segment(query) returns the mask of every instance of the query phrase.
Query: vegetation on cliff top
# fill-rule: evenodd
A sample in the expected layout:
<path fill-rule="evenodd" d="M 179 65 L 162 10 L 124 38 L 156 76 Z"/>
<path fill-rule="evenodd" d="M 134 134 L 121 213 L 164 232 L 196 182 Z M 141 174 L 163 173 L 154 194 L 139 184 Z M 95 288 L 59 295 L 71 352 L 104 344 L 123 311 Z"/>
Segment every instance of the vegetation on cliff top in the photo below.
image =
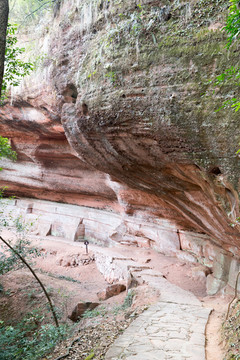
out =
<path fill-rule="evenodd" d="M 23 54 L 25 50 L 24 48 L 19 48 L 17 45 L 17 39 L 16 34 L 17 26 L 15 25 L 8 24 L 6 41 L 5 60 L 5 64 L 4 75 L 2 85 L 1 103 L 6 99 L 8 95 L 8 91 L 9 87 L 14 86 L 18 86 L 23 78 L 29 74 L 33 70 L 34 66 L 31 62 L 26 62 L 21 59 L 21 54 Z"/>
<path fill-rule="evenodd" d="M 231 54 L 233 44 L 240 39 L 240 9 L 238 0 L 230 0 L 229 14 L 227 18 L 226 25 L 222 28 L 227 32 L 228 36 L 229 34 L 226 47 Z M 215 86 L 219 86 L 226 85 L 230 84 L 233 88 L 233 90 L 238 88 L 240 84 L 240 69 L 239 65 L 232 65 L 231 67 L 227 68 L 224 72 L 217 76 L 215 83 Z M 237 97 L 233 96 L 229 99 L 225 100 L 223 104 L 219 110 L 226 107 L 230 107 L 237 111 L 240 109 L 240 101 Z"/>

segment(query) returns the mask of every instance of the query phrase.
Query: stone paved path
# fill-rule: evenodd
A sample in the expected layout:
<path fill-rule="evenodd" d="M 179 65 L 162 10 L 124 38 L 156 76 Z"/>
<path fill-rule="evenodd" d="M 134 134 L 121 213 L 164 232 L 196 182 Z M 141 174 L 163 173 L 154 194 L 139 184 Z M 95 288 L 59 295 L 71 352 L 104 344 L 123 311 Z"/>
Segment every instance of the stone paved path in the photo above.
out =
<path fill-rule="evenodd" d="M 104 360 L 201 360 L 205 360 L 205 329 L 211 309 L 204 308 L 199 300 L 193 294 L 178 287 L 170 283 L 158 273 L 154 273 L 146 270 L 141 273 L 141 277 L 151 286 L 160 290 L 161 295 L 158 303 L 153 305 L 136 319 L 123 334 L 115 342 L 108 351 Z"/>

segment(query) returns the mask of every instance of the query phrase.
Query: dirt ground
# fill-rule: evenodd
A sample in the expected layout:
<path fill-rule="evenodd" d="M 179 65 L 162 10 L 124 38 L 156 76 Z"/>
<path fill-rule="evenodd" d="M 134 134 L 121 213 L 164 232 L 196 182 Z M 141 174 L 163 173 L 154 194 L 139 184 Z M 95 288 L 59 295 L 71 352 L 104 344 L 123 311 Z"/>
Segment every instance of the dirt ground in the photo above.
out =
<path fill-rule="evenodd" d="M 94 259 L 94 254 L 90 247 L 88 256 L 84 247 L 78 244 L 70 243 L 49 237 L 43 239 L 35 238 L 32 242 L 39 247 L 42 256 L 34 260 L 34 268 L 37 274 L 48 290 L 58 311 L 62 322 L 71 322 L 68 317 L 78 302 L 99 302 L 97 292 L 104 289 L 109 285 L 97 268 Z M 198 271 L 196 264 L 191 264 L 173 257 L 168 257 L 157 253 L 152 250 L 140 248 L 121 247 L 121 253 L 143 263 L 147 261 L 151 268 L 160 272 L 171 282 L 186 290 L 191 291 L 202 301 L 205 306 L 213 309 L 206 331 L 206 360 L 223 359 L 224 353 L 221 337 L 221 324 L 224 318 L 231 296 L 220 295 L 211 297 L 206 295 L 206 279 L 202 271 Z M 27 269 L 23 268 L 2 276 L 0 280 L 5 292 L 0 292 L 0 315 L 2 320 L 7 321 L 10 316 L 12 322 L 20 320 L 26 313 L 36 309 L 44 308 L 46 300 L 39 286 Z M 143 311 L 144 307 L 157 301 L 158 294 L 144 286 L 139 286 L 135 291 L 136 295 L 131 310 L 119 311 L 126 296 L 126 291 L 107 300 L 101 302 L 98 313 L 95 319 L 85 319 L 80 322 L 79 331 L 93 326 L 94 330 L 90 331 L 91 335 L 98 329 L 98 337 L 102 331 L 106 337 L 105 332 L 112 333 L 112 342 L 138 313 Z M 77 255 L 78 263 L 72 262 L 73 254 Z M 10 232 L 4 232 L 4 237 L 11 237 Z M 119 331 L 112 331 L 119 327 Z M 63 348 L 58 350 L 62 352 Z"/>

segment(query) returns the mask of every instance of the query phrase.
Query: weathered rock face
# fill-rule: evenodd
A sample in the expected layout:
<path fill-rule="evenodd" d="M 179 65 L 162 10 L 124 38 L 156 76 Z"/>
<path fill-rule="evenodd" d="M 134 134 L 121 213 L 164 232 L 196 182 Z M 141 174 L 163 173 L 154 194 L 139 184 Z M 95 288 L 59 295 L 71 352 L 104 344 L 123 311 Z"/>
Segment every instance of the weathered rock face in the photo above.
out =
<path fill-rule="evenodd" d="M 208 79 L 220 72 L 229 61 L 224 49 L 225 39 L 220 26 L 228 5 L 223 1 L 185 2 L 176 4 L 170 1 L 159 2 L 146 0 L 137 5 L 135 0 L 105 1 L 88 0 L 71 2 L 64 0 L 52 28 L 44 31 L 42 51 L 49 50 L 41 71 L 21 91 L 17 101 L 1 110 L 0 133 L 11 138 L 12 143 L 19 155 L 17 163 L 5 163 L 1 183 L 9 186 L 9 191 L 16 194 L 93 207 L 110 209 L 122 214 L 122 221 L 111 238 L 116 241 L 125 240 L 151 247 L 151 237 L 140 230 L 138 224 L 141 219 L 154 223 L 164 218 L 178 230 L 172 242 L 185 243 L 181 238 L 181 231 L 187 230 L 207 234 L 212 242 L 238 257 L 240 245 L 238 225 L 233 228 L 229 225 L 238 215 L 238 192 L 239 166 L 235 153 L 239 139 L 239 121 L 236 114 L 228 112 L 214 112 L 214 108 L 231 89 L 226 87 L 219 89 L 215 98 L 202 95 L 209 91 Z M 232 59 L 233 63 L 237 61 L 237 52 Z M 133 225 L 129 229 L 129 218 Z"/>
<path fill-rule="evenodd" d="M 80 90 L 76 102 L 66 103 L 62 106 L 62 122 L 71 145 L 83 159 L 94 167 L 111 175 L 111 179 L 127 185 L 131 188 L 152 194 L 158 197 L 168 210 L 177 211 L 181 216 L 181 224 L 205 232 L 218 239 L 221 244 L 228 242 L 237 246 L 238 241 L 234 238 L 225 209 L 236 216 L 235 211 L 238 207 L 236 194 L 230 185 L 222 186 L 222 175 L 230 166 L 230 161 L 222 161 L 223 154 L 230 151 L 227 143 L 237 126 L 236 119 L 231 119 L 229 129 L 223 132 L 215 128 L 217 120 L 216 115 L 209 111 L 209 105 L 205 99 L 201 101 L 200 94 L 203 90 L 202 81 L 213 73 L 214 64 L 219 58 L 216 47 L 219 31 L 213 32 L 209 29 L 212 19 L 205 20 L 204 33 L 188 29 L 194 19 L 187 19 L 181 24 L 184 14 L 179 10 L 174 10 L 172 19 L 156 16 L 168 8 L 158 7 L 150 1 L 145 1 L 144 12 L 135 8 L 135 2 L 126 4 L 120 9 L 111 5 L 109 9 L 109 22 L 113 23 L 100 29 L 82 44 L 81 62 L 76 83 Z M 186 33 L 184 37 L 177 33 L 173 23 L 183 26 Z M 131 18 L 125 13 L 119 16 L 122 10 L 131 11 Z M 57 81 L 56 84 L 59 90 L 63 84 Z M 95 28 L 99 26 L 99 18 L 96 18 Z M 196 16 L 197 9 L 191 4 L 193 8 Z M 169 33 L 167 40 L 163 33 Z M 126 46 L 129 53 L 126 57 Z M 183 4 L 183 12 L 187 7 Z M 91 75 L 89 81 L 87 73 Z M 105 31 L 109 29 L 110 34 Z"/>
<path fill-rule="evenodd" d="M 79 159 L 74 151 L 69 145 L 64 134 L 63 128 L 58 117 L 42 109 L 35 108 L 28 104 L 18 104 L 14 107 L 6 106 L 2 109 L 0 107 L 0 115 L 1 119 L 0 130 L 1 134 L 10 138 L 13 149 L 17 151 L 18 157 L 17 162 L 1 161 L 4 169 L 1 175 L 0 185 L 4 186 L 8 186 L 8 191 L 13 194 L 24 196 L 30 196 L 42 199 L 48 199 L 61 202 L 105 208 L 115 208 L 116 204 L 116 195 L 106 184 L 106 175 L 95 170 Z"/>

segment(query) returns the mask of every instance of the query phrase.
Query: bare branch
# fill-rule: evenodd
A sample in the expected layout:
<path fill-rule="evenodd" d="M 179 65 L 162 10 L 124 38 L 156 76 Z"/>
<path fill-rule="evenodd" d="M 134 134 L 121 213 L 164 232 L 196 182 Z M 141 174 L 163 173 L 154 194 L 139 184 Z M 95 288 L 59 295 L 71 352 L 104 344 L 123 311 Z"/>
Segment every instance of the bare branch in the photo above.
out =
<path fill-rule="evenodd" d="M 42 4 L 40 5 L 42 6 L 40 6 L 36 9 L 27 15 L 25 17 L 23 21 L 21 22 L 24 22 L 27 18 L 31 16 L 42 8 L 46 5 L 50 3 L 53 3 L 57 0 L 50 0 Z"/>
<path fill-rule="evenodd" d="M 12 252 L 17 255 L 20 259 L 28 268 L 38 282 L 42 289 L 48 301 L 56 326 L 59 327 L 58 319 L 57 318 L 53 305 L 51 299 L 48 294 L 45 287 L 35 272 L 25 259 L 19 254 L 17 250 L 16 250 L 5 240 L 0 236 L 0 240 L 9 248 L 10 248 Z"/>

